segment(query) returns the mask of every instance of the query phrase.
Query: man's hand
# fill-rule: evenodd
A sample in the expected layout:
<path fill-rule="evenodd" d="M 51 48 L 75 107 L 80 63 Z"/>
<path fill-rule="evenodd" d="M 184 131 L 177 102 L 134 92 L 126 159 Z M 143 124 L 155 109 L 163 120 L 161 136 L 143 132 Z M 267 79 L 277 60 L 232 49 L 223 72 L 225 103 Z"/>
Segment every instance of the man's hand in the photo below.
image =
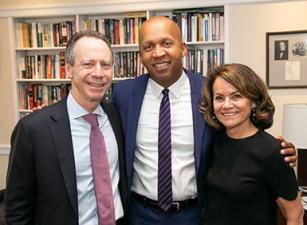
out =
<path fill-rule="evenodd" d="M 280 142 L 281 142 L 281 146 L 282 148 L 280 152 L 284 157 L 285 162 L 286 162 L 292 167 L 296 166 L 297 160 L 296 151 L 295 147 L 291 142 L 287 142 L 282 136 L 279 136 L 275 138 Z"/>

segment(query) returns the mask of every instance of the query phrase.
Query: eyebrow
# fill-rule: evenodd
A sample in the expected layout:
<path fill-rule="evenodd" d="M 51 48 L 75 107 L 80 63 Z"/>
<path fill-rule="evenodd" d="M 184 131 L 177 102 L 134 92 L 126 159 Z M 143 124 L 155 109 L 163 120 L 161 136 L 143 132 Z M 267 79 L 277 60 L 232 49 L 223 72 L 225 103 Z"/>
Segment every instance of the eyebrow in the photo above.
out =
<path fill-rule="evenodd" d="M 81 60 L 80 63 L 91 62 L 97 62 L 102 63 L 100 62 L 108 63 L 112 63 L 112 61 L 109 62 L 109 61 L 103 59 L 101 60 L 87 59 L 89 60 Z"/>
<path fill-rule="evenodd" d="M 237 94 L 237 93 L 242 95 L 242 93 L 241 92 L 237 90 L 238 91 L 231 92 L 230 95 Z M 224 95 L 218 92 L 213 92 L 213 94 L 222 95 Z"/>

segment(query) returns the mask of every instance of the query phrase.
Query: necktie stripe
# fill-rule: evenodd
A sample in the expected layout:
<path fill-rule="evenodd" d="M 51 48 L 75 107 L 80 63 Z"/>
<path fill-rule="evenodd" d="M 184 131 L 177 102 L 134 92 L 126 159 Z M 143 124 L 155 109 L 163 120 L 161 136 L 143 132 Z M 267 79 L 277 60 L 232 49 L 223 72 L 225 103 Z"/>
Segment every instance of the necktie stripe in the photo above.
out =
<path fill-rule="evenodd" d="M 162 149 L 166 147 L 164 146 L 169 146 L 169 143 L 167 142 L 168 140 L 167 136 L 166 138 L 167 132 L 166 132 L 164 133 L 163 134 L 161 138 L 161 143 L 160 148 Z"/>
<path fill-rule="evenodd" d="M 168 190 L 166 189 L 164 190 L 162 190 L 161 193 L 162 193 L 164 198 L 166 199 L 170 197 L 172 197 L 172 193 L 168 192 Z"/>
<path fill-rule="evenodd" d="M 164 119 L 164 121 L 162 119 L 161 122 L 161 127 L 160 128 L 162 133 L 165 132 L 169 132 L 170 130 L 169 126 L 171 125 L 166 122 L 168 121 L 165 121 L 167 119 Z"/>
<path fill-rule="evenodd" d="M 158 167 L 158 201 L 161 208 L 166 211 L 171 206 L 172 200 L 172 187 L 171 164 L 171 123 L 170 104 L 169 100 L 168 89 L 164 89 L 162 92 L 163 96 L 160 107 L 159 120 L 159 126 L 158 149 L 159 158 Z"/>
<path fill-rule="evenodd" d="M 166 181 L 166 179 L 167 179 L 171 176 L 166 175 L 164 176 L 162 176 L 161 179 L 162 183 L 164 181 Z M 162 192 L 163 192 L 163 191 L 162 190 Z"/>

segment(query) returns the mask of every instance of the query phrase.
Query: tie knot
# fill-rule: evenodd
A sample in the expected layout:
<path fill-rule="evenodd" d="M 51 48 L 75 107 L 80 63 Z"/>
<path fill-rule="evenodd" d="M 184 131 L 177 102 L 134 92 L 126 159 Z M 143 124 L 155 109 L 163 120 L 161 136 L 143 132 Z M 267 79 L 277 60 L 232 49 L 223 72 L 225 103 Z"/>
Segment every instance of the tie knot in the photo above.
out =
<path fill-rule="evenodd" d="M 162 92 L 163 96 L 167 96 L 169 92 L 169 89 L 166 88 L 162 90 Z"/>
<path fill-rule="evenodd" d="M 97 114 L 87 114 L 83 116 L 84 120 L 86 120 L 89 124 L 90 122 L 91 126 L 98 126 L 98 123 Z"/>

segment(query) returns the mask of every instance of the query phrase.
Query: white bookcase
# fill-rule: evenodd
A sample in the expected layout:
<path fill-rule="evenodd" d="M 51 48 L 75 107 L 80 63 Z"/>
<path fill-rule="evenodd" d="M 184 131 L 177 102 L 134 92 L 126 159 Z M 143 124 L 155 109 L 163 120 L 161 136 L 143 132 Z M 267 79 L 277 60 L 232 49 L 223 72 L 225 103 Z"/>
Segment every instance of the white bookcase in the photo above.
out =
<path fill-rule="evenodd" d="M 118 82 L 124 79 L 135 77 L 147 71 L 140 63 L 138 53 L 138 33 L 140 25 L 148 18 L 155 15 L 161 15 L 170 17 L 177 21 L 182 30 L 183 37 L 188 47 L 188 56 L 183 59 L 185 67 L 197 73 L 205 74 L 211 67 L 228 61 L 228 30 L 227 26 L 228 10 L 227 5 L 193 1 L 193 5 L 188 1 L 177 1 L 183 4 L 161 3 L 141 3 L 134 7 L 127 3 L 121 6 L 115 3 L 110 5 L 80 6 L 69 9 L 50 10 L 46 7 L 40 11 L 35 10 L 31 13 L 27 10 L 23 16 L 14 16 L 10 18 L 12 34 L 15 39 L 12 43 L 13 71 L 17 71 L 12 76 L 16 84 L 16 90 L 18 118 L 31 111 L 31 107 L 44 103 L 52 104 L 54 100 L 60 100 L 69 92 L 70 81 L 63 73 L 63 53 L 69 36 L 76 31 L 88 29 L 95 30 L 109 34 L 115 55 L 114 77 L 113 81 Z M 204 33 L 206 25 L 209 32 Z M 42 38 L 37 34 L 42 32 Z M 25 29 L 30 30 L 27 35 Z"/>

